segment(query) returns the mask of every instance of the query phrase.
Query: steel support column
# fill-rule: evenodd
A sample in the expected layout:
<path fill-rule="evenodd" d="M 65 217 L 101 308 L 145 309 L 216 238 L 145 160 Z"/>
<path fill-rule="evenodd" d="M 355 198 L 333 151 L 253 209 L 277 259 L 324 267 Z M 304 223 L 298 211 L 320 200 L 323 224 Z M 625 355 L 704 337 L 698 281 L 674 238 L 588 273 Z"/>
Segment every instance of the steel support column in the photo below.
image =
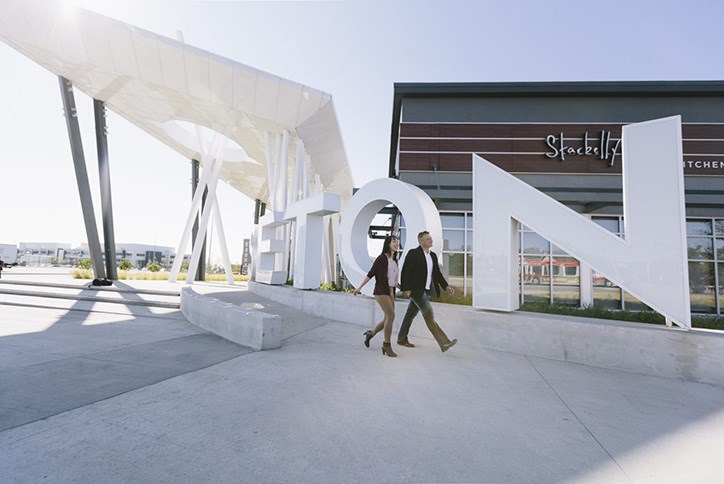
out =
<path fill-rule="evenodd" d="M 96 278 L 102 279 L 106 278 L 99 239 L 88 178 L 74 97 L 72 82 L 59 75 L 59 82 L 64 111 L 75 170 L 81 205 L 91 258 Z"/>
<path fill-rule="evenodd" d="M 108 279 L 117 280 L 116 256 L 111 190 L 110 173 L 108 154 L 108 150 L 106 116 L 106 111 L 104 102 L 94 99 L 94 111 L 100 187 L 103 232 L 104 238 L 105 267 Z"/>
<path fill-rule="evenodd" d="M 203 244 L 199 264 L 194 280 L 199 281 L 205 281 L 206 240 L 206 234 L 204 234 Z M 199 173 L 200 165 L 199 161 L 194 159 L 192 162 L 192 199 L 195 194 L 199 181 Z M 192 230 L 192 251 L 195 246 L 198 233 L 198 222 L 199 216 L 197 215 L 194 222 Z M 205 187 L 202 198 L 200 214 L 202 213 L 205 205 L 208 192 L 208 188 Z M 182 258 L 183 254 L 179 254 Z"/>

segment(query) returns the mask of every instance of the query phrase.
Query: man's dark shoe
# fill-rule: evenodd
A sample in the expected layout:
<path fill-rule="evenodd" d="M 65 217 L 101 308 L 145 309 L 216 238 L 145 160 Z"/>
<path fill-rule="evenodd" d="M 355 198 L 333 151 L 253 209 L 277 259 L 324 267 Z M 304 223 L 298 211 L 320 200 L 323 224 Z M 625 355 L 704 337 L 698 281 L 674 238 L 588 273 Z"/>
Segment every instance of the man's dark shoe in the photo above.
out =
<path fill-rule="evenodd" d="M 406 340 L 400 340 L 396 343 L 400 346 L 403 346 L 411 348 L 415 348 L 413 347 L 417 346 L 412 343 L 408 341 L 410 340 L 404 339 Z"/>
<path fill-rule="evenodd" d="M 456 344 L 458 340 L 456 339 L 454 339 L 452 340 L 442 344 L 441 346 L 441 350 L 443 353 L 450 349 L 450 348 Z"/>

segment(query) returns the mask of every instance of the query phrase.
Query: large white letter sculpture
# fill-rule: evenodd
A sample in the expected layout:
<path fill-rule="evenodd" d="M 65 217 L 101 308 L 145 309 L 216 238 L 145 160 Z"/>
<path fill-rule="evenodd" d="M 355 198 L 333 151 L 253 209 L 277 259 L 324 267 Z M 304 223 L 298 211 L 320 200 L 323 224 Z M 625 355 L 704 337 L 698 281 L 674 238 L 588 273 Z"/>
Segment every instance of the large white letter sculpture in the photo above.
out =
<path fill-rule="evenodd" d="M 280 285 L 285 283 L 287 278 L 287 270 L 278 270 L 276 262 L 277 254 L 284 254 L 286 247 L 286 241 L 277 237 L 277 228 L 287 224 L 283 219 L 284 212 L 272 211 L 260 218 L 260 225 L 258 249 L 258 266 L 256 269 L 256 281 L 262 283 L 274 285 Z"/>
<path fill-rule="evenodd" d="M 623 187 L 625 239 L 620 238 L 478 156 L 473 155 L 474 231 L 474 276 L 473 305 L 478 308 L 511 311 L 518 308 L 517 285 L 517 222 L 523 223 L 572 255 L 590 264 L 595 270 L 680 326 L 691 328 L 686 241 L 682 155 L 681 118 L 676 116 L 623 127 Z"/>
<path fill-rule="evenodd" d="M 341 197 L 335 194 L 321 193 L 323 194 L 301 200 L 290 205 L 286 209 L 284 219 L 288 221 L 296 220 L 296 246 L 294 262 L 294 287 L 300 289 L 319 289 L 321 281 L 321 249 L 323 238 L 323 216 L 339 212 L 341 207 Z"/>
<path fill-rule="evenodd" d="M 382 208 L 390 203 L 394 204 L 405 218 L 406 230 L 406 244 L 410 249 L 417 246 L 417 233 L 427 230 L 434 240 L 432 250 L 440 254 L 442 247 L 442 226 L 437 208 L 427 194 L 417 187 L 392 178 L 374 180 L 358 190 L 348 203 L 342 216 L 341 227 L 340 259 L 345 275 L 354 287 L 359 287 L 371 267 L 371 262 L 367 246 L 369 228 L 374 218 Z M 362 292 L 367 295 L 372 295 L 374 284 L 370 283 L 363 288 Z"/>

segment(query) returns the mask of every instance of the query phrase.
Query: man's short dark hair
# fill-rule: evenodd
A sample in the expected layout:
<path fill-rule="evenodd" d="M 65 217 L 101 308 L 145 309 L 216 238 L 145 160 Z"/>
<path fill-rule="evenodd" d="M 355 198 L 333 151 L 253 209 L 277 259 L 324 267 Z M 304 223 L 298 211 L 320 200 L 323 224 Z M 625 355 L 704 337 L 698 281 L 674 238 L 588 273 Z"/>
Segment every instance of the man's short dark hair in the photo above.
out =
<path fill-rule="evenodd" d="M 418 241 L 424 236 L 430 233 L 427 231 L 421 231 L 417 236 Z"/>

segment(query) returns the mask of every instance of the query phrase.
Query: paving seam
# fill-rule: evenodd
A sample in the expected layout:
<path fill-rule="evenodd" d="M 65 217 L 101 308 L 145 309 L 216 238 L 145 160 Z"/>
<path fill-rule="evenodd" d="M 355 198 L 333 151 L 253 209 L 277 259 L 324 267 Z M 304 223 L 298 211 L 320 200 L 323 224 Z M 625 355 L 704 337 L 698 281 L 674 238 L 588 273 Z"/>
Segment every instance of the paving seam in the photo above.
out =
<path fill-rule="evenodd" d="M 591 437 L 598 445 L 609 457 L 629 480 L 630 482 L 634 482 L 632 478 L 626 472 L 600 441 L 596 437 L 593 433 L 572 409 L 540 371 L 532 362 L 527 355 L 522 355 L 545 383 L 561 402 L 575 418 L 578 422 L 588 433 Z"/>
<path fill-rule="evenodd" d="M 122 288 L 110 286 L 91 286 L 88 284 L 69 284 L 45 282 L 5 280 L 0 280 L 0 285 L 19 285 L 35 287 L 50 287 L 70 289 L 75 289 L 99 291 L 131 293 L 174 296 L 180 296 L 180 291 L 169 291 L 149 289 L 144 289 Z"/>
<path fill-rule="evenodd" d="M 104 310 L 89 309 L 45 306 L 12 302 L 0 301 L 0 305 L 14 306 L 27 308 L 47 310 L 73 311 L 93 313 L 109 314 L 114 315 L 124 316 L 143 317 L 163 319 L 180 319 L 176 316 L 168 317 L 164 315 L 144 314 L 140 314 L 128 313 Z M 166 309 L 175 309 L 180 312 L 180 308 L 163 308 Z M 94 301 L 98 303 L 103 301 Z M 84 301 L 88 303 L 92 301 Z M 150 307 L 148 306 L 140 306 L 143 307 Z"/>
<path fill-rule="evenodd" d="M 157 307 L 161 307 L 173 309 L 180 309 L 180 303 L 162 302 L 157 302 L 149 300 L 141 300 L 119 299 L 97 296 L 92 296 L 76 295 L 41 292 L 0 289 L 0 294 L 30 297 L 35 297 L 55 299 L 61 299 L 96 302 L 102 302 L 116 304 L 124 304 L 140 306 Z"/>

